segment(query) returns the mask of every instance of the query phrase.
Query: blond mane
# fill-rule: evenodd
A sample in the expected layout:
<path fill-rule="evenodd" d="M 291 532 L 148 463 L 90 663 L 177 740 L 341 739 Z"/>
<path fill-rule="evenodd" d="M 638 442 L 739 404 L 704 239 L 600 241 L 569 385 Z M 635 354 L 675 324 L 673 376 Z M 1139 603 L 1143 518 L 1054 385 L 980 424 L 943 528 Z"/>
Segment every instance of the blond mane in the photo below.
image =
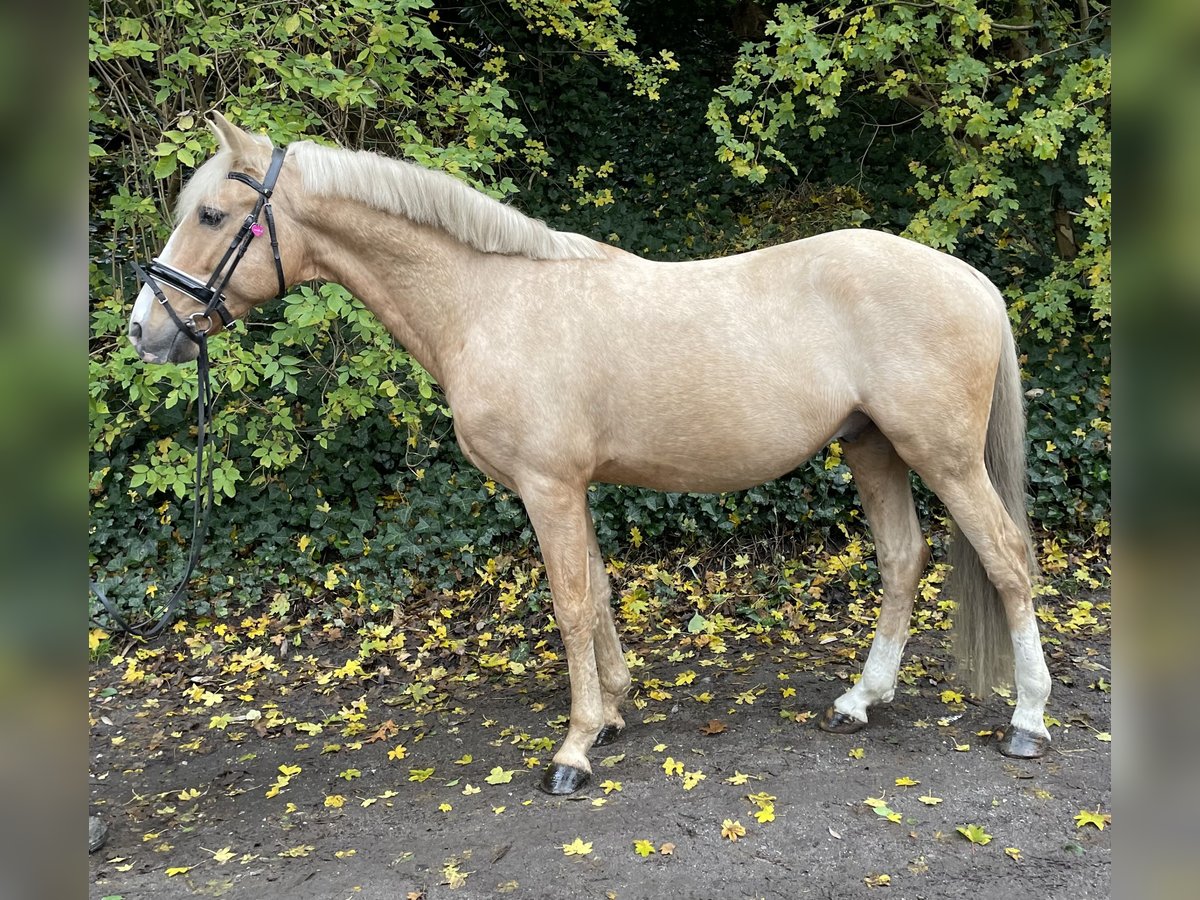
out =
<path fill-rule="evenodd" d="M 458 240 L 482 252 L 523 256 L 534 259 L 591 259 L 604 257 L 603 246 L 583 235 L 557 231 L 507 205 L 492 199 L 446 173 L 369 152 L 334 148 L 303 141 L 290 145 L 286 165 L 299 168 L 305 189 L 313 194 L 356 200 L 371 207 L 440 228 Z M 176 222 L 217 193 L 231 168 L 232 154 L 222 149 L 194 173 L 179 195 L 176 210 Z M 271 146 L 267 138 L 255 137 L 267 152 Z"/>

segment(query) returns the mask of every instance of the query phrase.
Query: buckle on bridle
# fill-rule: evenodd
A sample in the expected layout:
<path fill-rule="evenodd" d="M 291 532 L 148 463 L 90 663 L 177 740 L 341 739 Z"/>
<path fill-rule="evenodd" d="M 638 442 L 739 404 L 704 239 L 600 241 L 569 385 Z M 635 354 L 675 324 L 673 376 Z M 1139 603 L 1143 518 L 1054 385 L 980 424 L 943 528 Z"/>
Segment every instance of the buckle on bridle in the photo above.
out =
<path fill-rule="evenodd" d="M 198 334 L 202 334 L 207 335 L 213 326 L 212 316 L 205 312 L 197 312 L 189 315 L 185 320 L 187 325 Z M 197 325 L 197 319 L 204 319 L 207 324 L 202 330 Z"/>

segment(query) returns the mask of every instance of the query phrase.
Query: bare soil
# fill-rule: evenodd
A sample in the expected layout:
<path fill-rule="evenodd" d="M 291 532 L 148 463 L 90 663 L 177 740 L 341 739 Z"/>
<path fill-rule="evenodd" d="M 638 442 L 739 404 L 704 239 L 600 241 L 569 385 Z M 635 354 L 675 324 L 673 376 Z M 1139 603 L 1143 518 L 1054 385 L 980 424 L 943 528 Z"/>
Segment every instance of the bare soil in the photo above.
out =
<path fill-rule="evenodd" d="M 542 666 L 537 676 L 496 675 L 465 663 L 431 695 L 413 700 L 407 672 L 325 685 L 280 681 L 272 703 L 299 722 L 325 723 L 320 735 L 291 727 L 255 731 L 251 722 L 214 731 L 208 718 L 230 704 L 207 709 L 187 695 L 198 686 L 232 699 L 239 685 L 191 681 L 192 661 L 168 647 L 156 676 L 132 684 L 111 664 L 94 665 L 91 682 L 91 805 L 112 827 L 106 847 L 92 855 L 90 897 L 367 898 L 867 898 L 1089 898 L 1110 896 L 1111 829 L 1076 824 L 1079 812 L 1111 810 L 1108 634 L 1061 638 L 1047 647 L 1055 685 L 1049 709 L 1054 745 L 1041 761 L 1006 760 L 986 732 L 1010 717 L 1004 698 L 946 703 L 944 632 L 915 636 L 895 701 L 873 711 L 869 728 L 855 735 L 825 735 L 816 721 L 862 662 L 825 656 L 819 643 L 789 644 L 770 634 L 730 639 L 721 654 L 702 653 L 687 633 L 630 646 L 646 663 L 637 667 L 627 730 L 611 745 L 593 750 L 593 783 L 571 798 L 547 797 L 537 786 L 550 755 L 537 739 L 561 740 L 568 700 L 565 666 Z M 669 758 L 705 776 L 691 787 L 663 768 Z M 353 653 L 328 644 L 313 651 L 339 664 Z M 978 824 L 991 841 L 972 844 L 957 829 Z M 901 820 L 891 821 L 864 801 L 879 797 Z M 722 835 L 725 819 L 746 829 L 735 842 Z M 358 701 L 362 715 L 357 734 L 343 734 Z M 300 767 L 272 797 L 282 766 Z M 754 814 L 770 805 L 775 819 L 760 822 Z M 635 841 L 652 842 L 650 855 L 635 853 Z M 512 781 L 488 784 L 498 766 Z M 579 838 L 589 854 L 563 852 Z M 406 747 L 403 759 L 388 759 L 398 743 Z"/>

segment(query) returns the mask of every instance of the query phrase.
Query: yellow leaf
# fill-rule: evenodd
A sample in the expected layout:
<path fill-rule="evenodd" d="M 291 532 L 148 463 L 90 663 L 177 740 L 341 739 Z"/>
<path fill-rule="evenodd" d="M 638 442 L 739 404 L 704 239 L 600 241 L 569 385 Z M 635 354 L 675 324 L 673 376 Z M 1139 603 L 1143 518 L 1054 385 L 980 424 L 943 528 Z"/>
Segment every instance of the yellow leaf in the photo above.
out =
<path fill-rule="evenodd" d="M 592 853 L 592 842 L 583 842 L 581 838 L 577 837 L 574 841 L 569 844 L 562 845 L 564 855 L 570 856 L 575 855 L 586 855 Z"/>
<path fill-rule="evenodd" d="M 851 749 L 848 754 L 848 757 L 851 758 L 860 760 L 864 758 L 865 752 L 864 748 L 859 747 Z"/>
<path fill-rule="evenodd" d="M 492 811 L 494 815 L 498 815 L 502 814 L 505 810 L 507 806 L 501 805 L 502 806 L 493 807 Z"/>
<path fill-rule="evenodd" d="M 216 851 L 213 855 L 213 859 L 217 862 L 222 864 L 229 861 L 237 855 L 232 852 L 230 847 L 226 847 Z"/>
<path fill-rule="evenodd" d="M 182 867 L 173 867 L 165 869 L 167 877 L 172 877 L 187 873 L 193 867 L 189 866 Z"/>
<path fill-rule="evenodd" d="M 311 543 L 311 538 L 307 535 L 301 535 L 297 541 L 301 553 L 305 552 L 308 547 Z"/>
<path fill-rule="evenodd" d="M 970 744 L 959 744 L 955 743 L 953 750 L 960 752 L 966 752 L 970 750 Z"/>
<path fill-rule="evenodd" d="M 682 762 L 678 762 L 669 756 L 662 765 L 663 770 L 668 776 L 675 775 L 682 775 L 684 767 Z"/>
<path fill-rule="evenodd" d="M 773 804 L 768 804 L 755 811 L 754 816 L 761 825 L 775 820 L 774 808 Z"/>
<path fill-rule="evenodd" d="M 473 761 L 473 757 L 471 753 L 466 753 L 461 757 L 453 762 L 457 765 L 465 765 L 469 764 Z"/>
<path fill-rule="evenodd" d="M 721 836 L 735 843 L 740 837 L 744 837 L 746 832 L 745 828 L 737 821 L 725 819 L 722 824 Z"/>
<path fill-rule="evenodd" d="M 962 693 L 947 689 L 942 691 L 940 695 L 941 702 L 945 704 L 962 703 L 964 698 Z"/>
<path fill-rule="evenodd" d="M 1111 742 L 1112 738 L 1110 733 L 1106 732 L 1100 732 L 1095 735 L 1098 740 L 1104 742 Z"/>
<path fill-rule="evenodd" d="M 387 755 L 389 759 L 398 761 L 404 759 L 407 754 L 407 748 L 403 745 L 399 745 L 388 751 Z"/>
<path fill-rule="evenodd" d="M 727 783 L 738 786 L 746 784 L 751 776 L 736 770 L 735 771 L 734 775 L 724 780 Z"/>
<path fill-rule="evenodd" d="M 650 840 L 634 840 L 634 847 L 635 853 L 644 858 L 656 852 L 654 845 Z"/>
<path fill-rule="evenodd" d="M 992 836 L 986 832 L 982 826 L 975 824 L 968 824 L 965 826 L 959 826 L 956 830 L 971 842 L 980 845 L 985 845 L 990 842 Z"/>
<path fill-rule="evenodd" d="M 609 794 L 615 791 L 617 792 L 621 791 L 623 786 L 621 782 L 606 780 L 599 785 L 604 790 L 605 794 Z"/>
<path fill-rule="evenodd" d="M 909 777 L 905 776 L 900 778 L 895 779 L 895 786 L 914 786 L 920 784 L 920 782 Z"/>
<path fill-rule="evenodd" d="M 468 783 L 464 788 L 462 792 L 463 795 L 468 796 L 480 793 L 481 789 L 472 785 Z"/>
<path fill-rule="evenodd" d="M 943 802 L 943 798 L 936 797 L 931 795 L 925 795 L 918 798 L 919 801 L 924 804 L 930 806 L 934 806 L 939 803 Z"/>
<path fill-rule="evenodd" d="M 484 778 L 485 782 L 494 785 L 511 783 L 515 770 L 504 770 L 502 767 L 498 766 L 492 769 L 489 775 Z"/>
<path fill-rule="evenodd" d="M 331 795 L 324 798 L 324 806 L 328 808 L 341 808 L 346 803 L 346 798 L 342 795 Z"/>
<path fill-rule="evenodd" d="M 1098 808 L 1096 811 L 1091 811 L 1081 810 L 1074 818 L 1078 829 L 1090 824 L 1100 830 L 1104 829 L 1106 825 L 1111 824 L 1112 817 L 1110 813 L 1101 813 Z"/>
<path fill-rule="evenodd" d="M 672 855 L 676 845 L 672 842 L 666 842 L 659 847 L 659 853 L 663 855 Z"/>
<path fill-rule="evenodd" d="M 891 880 L 889 875 L 885 873 L 872 876 L 866 876 L 863 881 L 870 887 L 877 887 L 888 886 Z"/>
<path fill-rule="evenodd" d="M 702 771 L 697 770 L 684 773 L 683 780 L 683 786 L 685 790 L 692 790 L 700 781 L 705 779 L 706 777 Z"/>
<path fill-rule="evenodd" d="M 1014 847 L 1006 847 L 1003 852 L 1015 861 L 1020 862 L 1021 860 L 1021 849 Z"/>
<path fill-rule="evenodd" d="M 423 782 L 433 775 L 435 771 L 434 767 L 426 769 L 410 769 L 409 781 Z"/>
<path fill-rule="evenodd" d="M 444 802 L 439 805 L 438 809 L 442 812 L 448 812 L 452 810 L 452 805 Z"/>

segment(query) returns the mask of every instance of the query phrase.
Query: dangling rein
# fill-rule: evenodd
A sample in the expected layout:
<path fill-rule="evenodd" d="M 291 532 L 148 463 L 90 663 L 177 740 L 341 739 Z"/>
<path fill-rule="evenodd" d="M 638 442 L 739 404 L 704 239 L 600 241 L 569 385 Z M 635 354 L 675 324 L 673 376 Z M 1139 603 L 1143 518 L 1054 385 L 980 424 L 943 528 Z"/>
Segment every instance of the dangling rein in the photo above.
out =
<path fill-rule="evenodd" d="M 159 634 L 174 617 L 201 553 L 213 502 L 213 465 L 211 456 L 206 470 L 204 463 L 205 450 L 209 441 L 208 428 L 212 410 L 212 395 L 207 341 L 215 313 L 227 328 L 234 321 L 225 304 L 224 290 L 254 237 L 262 235 L 265 229 L 258 219 L 265 215 L 279 287 L 279 297 L 285 293 L 286 286 L 270 199 L 287 151 L 286 146 L 275 148 L 269 168 L 261 184 L 244 173 L 229 173 L 228 178 L 245 183 L 258 193 L 258 200 L 207 282 L 203 282 L 156 259 L 143 269 L 137 262 L 130 263 L 139 279 L 148 286 L 184 336 L 197 343 L 197 441 L 193 504 L 191 550 L 181 579 L 158 618 L 133 625 L 119 612 L 94 580 L 89 582 L 89 587 L 120 632 L 148 639 Z M 173 309 L 160 286 L 160 281 L 205 306 L 204 311 L 183 318 Z"/>

